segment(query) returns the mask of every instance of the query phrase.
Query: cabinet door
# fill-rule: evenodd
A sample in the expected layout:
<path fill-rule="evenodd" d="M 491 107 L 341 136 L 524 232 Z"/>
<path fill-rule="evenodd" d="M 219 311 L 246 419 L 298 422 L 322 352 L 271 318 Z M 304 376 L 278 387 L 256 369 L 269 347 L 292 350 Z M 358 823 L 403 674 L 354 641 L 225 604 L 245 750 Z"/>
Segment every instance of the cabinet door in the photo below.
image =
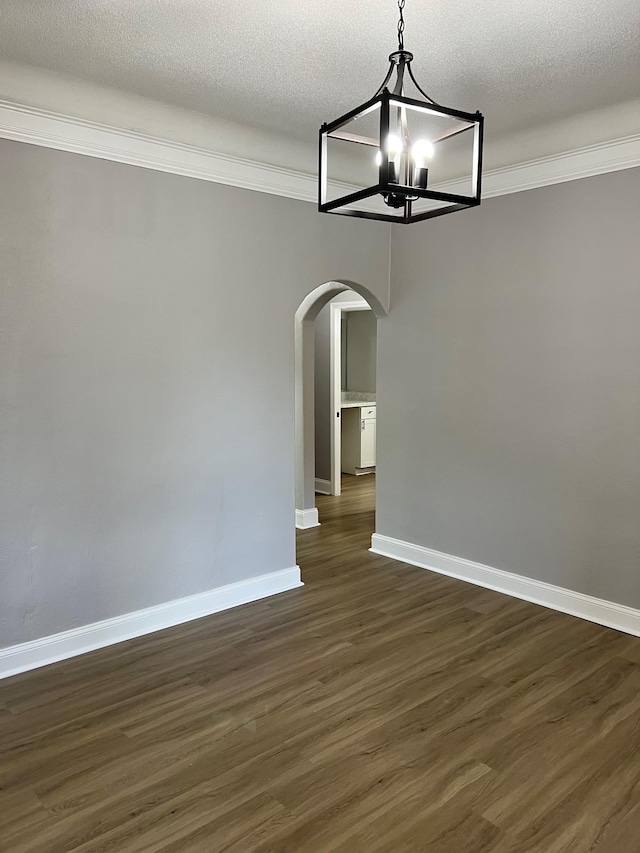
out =
<path fill-rule="evenodd" d="M 375 449 L 376 419 L 361 419 L 361 463 L 360 467 L 371 467 L 375 466 Z"/>

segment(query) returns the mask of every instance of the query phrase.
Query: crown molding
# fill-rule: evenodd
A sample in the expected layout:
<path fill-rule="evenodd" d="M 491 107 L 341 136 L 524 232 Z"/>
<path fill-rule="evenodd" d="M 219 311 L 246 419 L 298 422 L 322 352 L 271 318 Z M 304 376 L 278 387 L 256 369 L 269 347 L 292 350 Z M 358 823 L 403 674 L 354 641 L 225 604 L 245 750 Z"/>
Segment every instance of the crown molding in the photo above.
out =
<path fill-rule="evenodd" d="M 532 189 L 640 166 L 640 132 L 633 135 L 568 151 L 553 155 L 483 172 L 482 181 L 482 195 L 483 199 Z M 468 180 L 447 182 L 447 191 L 454 193 L 461 191 L 468 192 Z"/>
<path fill-rule="evenodd" d="M 0 138 L 12 140 L 160 171 L 301 200 L 317 202 L 317 176 L 220 153 L 199 147 L 100 124 L 31 107 L 0 100 Z M 333 182 L 335 188 L 341 195 L 355 190 L 349 183 Z"/>
<path fill-rule="evenodd" d="M 237 187 L 310 202 L 317 203 L 317 179 L 314 175 L 240 158 L 198 147 L 112 127 L 19 104 L 0 100 L 0 138 L 22 142 Z M 624 169 L 640 166 L 640 132 L 633 135 L 497 169 L 488 170 L 483 173 L 483 198 L 489 198 Z M 357 190 L 358 186 L 336 181 L 330 185 L 340 195 Z M 447 182 L 446 191 L 456 192 L 469 182 L 462 180 Z"/>

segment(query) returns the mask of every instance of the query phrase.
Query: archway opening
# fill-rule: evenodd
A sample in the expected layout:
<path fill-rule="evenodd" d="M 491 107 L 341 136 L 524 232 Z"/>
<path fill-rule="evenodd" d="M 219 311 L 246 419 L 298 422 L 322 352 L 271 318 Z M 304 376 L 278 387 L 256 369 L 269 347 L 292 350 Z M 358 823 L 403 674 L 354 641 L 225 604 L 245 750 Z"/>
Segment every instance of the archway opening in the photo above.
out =
<path fill-rule="evenodd" d="M 378 320 L 387 314 L 379 299 L 364 286 L 352 281 L 337 280 L 324 283 L 307 295 L 297 310 L 295 318 L 295 522 L 298 529 L 318 527 L 321 523 L 316 500 L 316 491 L 337 497 L 341 494 L 342 469 L 348 465 L 341 457 L 342 436 L 347 435 L 350 455 L 348 470 L 354 474 L 365 473 L 375 447 L 377 388 L 349 388 L 345 380 L 345 350 L 341 340 L 346 317 L 357 314 L 365 321 L 367 313 L 375 330 Z M 318 389 L 316 362 L 321 354 L 316 337 L 316 323 L 322 313 L 330 331 L 323 330 L 327 351 L 323 356 L 323 370 L 329 375 L 326 412 L 316 421 L 316 408 Z M 322 428 L 325 456 L 323 477 L 317 477 L 316 462 L 320 450 L 316 443 L 316 425 Z M 330 468 L 326 468 L 326 450 L 329 446 Z M 371 324 L 354 322 L 354 328 Z M 356 456 L 361 447 L 364 454 L 360 457 Z M 351 395 L 349 400 L 345 400 L 345 391 Z M 375 378 L 375 343 L 373 373 Z"/>

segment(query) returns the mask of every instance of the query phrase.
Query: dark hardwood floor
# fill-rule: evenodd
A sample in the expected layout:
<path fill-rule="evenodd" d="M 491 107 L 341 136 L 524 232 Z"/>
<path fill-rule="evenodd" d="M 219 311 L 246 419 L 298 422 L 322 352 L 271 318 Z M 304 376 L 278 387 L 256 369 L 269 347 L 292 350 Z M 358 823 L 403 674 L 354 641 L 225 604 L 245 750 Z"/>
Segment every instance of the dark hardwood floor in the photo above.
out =
<path fill-rule="evenodd" d="M 0 682 L 0 849 L 3 853 L 144 852 L 326 853 L 371 851 L 445 853 L 638 853 L 640 849 L 640 640 L 573 618 L 368 553 L 373 523 L 373 477 L 345 478 L 343 497 L 319 497 L 321 527 L 298 533 L 304 588 Z"/>

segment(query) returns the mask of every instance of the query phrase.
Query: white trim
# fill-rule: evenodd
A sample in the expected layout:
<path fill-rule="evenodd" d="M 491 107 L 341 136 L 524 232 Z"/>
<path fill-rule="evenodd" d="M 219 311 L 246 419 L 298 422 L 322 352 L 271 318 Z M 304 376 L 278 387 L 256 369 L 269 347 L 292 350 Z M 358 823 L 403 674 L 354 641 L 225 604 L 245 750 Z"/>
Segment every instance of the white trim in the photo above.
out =
<path fill-rule="evenodd" d="M 297 529 L 308 529 L 314 527 L 321 526 L 318 517 L 318 510 L 315 508 L 303 509 L 295 509 L 295 525 Z"/>
<path fill-rule="evenodd" d="M 330 432 L 330 450 L 331 494 L 337 496 L 341 495 L 341 413 L 342 369 L 341 360 L 342 356 L 341 345 L 342 330 L 341 323 L 343 311 L 359 311 L 372 310 L 371 306 L 365 301 L 357 300 L 334 303 L 330 304 L 330 410 L 332 421 Z"/>
<path fill-rule="evenodd" d="M 315 478 L 315 492 L 320 494 L 327 495 L 331 495 L 331 482 L 332 481 L 318 478 Z"/>
<path fill-rule="evenodd" d="M 373 534 L 371 552 L 388 557 L 522 599 L 636 636 L 640 636 L 640 610 L 554 585 L 487 566 L 476 562 L 439 552 L 431 549 L 378 534 Z"/>
<path fill-rule="evenodd" d="M 220 587 L 215 589 L 97 622 L 60 633 L 0 650 L 0 679 L 151 633 L 302 586 L 299 567 L 294 567 L 266 574 Z"/>
<path fill-rule="evenodd" d="M 160 171 L 301 200 L 317 202 L 317 176 L 241 158 L 190 145 L 104 125 L 0 100 L 0 138 L 8 139 Z M 350 184 L 333 181 L 331 183 L 338 194 L 353 192 L 355 188 Z"/>
<path fill-rule="evenodd" d="M 215 152 L 206 149 L 104 125 L 27 106 L 0 100 L 0 137 L 156 170 L 317 203 L 317 176 Z M 488 198 L 619 170 L 640 166 L 640 132 L 629 136 L 497 169 L 484 171 L 482 197 Z M 331 181 L 332 185 L 340 195 L 359 189 L 347 183 Z M 439 188 L 454 192 L 461 182 L 453 181 Z"/>
<path fill-rule="evenodd" d="M 330 401 L 329 410 L 332 421 L 330 429 L 330 458 L 331 494 L 335 496 L 341 496 L 341 355 L 341 325 L 342 311 L 339 303 L 331 303 L 330 308 L 330 324 L 329 347 Z"/>
<path fill-rule="evenodd" d="M 482 178 L 482 199 L 518 192 L 640 166 L 640 132 L 631 136 L 564 152 L 549 156 L 497 169 L 485 171 Z M 448 187 L 450 192 L 456 193 L 456 182 L 449 182 Z"/>

